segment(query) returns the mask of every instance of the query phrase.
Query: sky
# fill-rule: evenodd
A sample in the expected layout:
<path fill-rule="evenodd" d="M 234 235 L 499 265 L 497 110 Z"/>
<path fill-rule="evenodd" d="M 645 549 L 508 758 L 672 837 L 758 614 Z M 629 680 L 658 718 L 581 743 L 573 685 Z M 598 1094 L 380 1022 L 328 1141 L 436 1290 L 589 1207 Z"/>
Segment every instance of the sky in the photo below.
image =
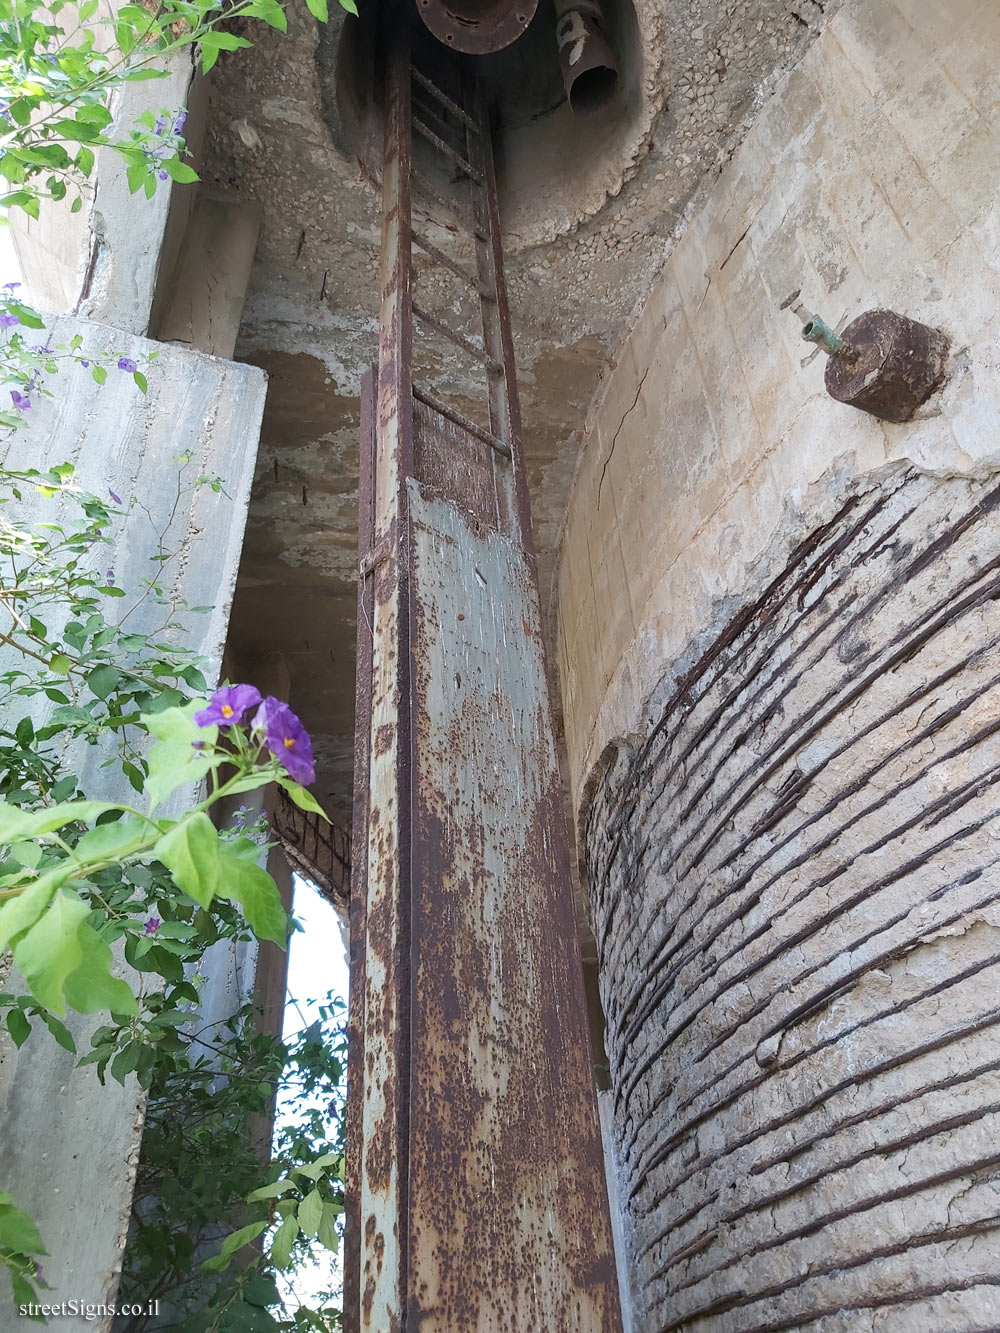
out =
<path fill-rule="evenodd" d="M 294 875 L 293 915 L 305 929 L 293 934 L 290 942 L 286 1004 L 283 1034 L 286 1039 L 318 1018 L 319 1005 L 332 990 L 346 1001 L 348 990 L 348 969 L 339 922 L 333 908 L 307 879 Z M 294 1295 L 301 1303 L 308 1304 L 312 1294 L 340 1282 L 341 1268 L 339 1257 L 323 1251 L 324 1261 L 317 1262 L 314 1269 L 301 1270 L 294 1278 Z"/>

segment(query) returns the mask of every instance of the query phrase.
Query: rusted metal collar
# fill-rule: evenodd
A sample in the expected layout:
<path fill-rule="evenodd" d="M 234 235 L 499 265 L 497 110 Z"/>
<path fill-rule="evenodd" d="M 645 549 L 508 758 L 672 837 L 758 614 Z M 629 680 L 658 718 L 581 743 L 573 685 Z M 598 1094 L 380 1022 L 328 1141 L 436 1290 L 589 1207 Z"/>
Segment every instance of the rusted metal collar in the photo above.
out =
<path fill-rule="evenodd" d="M 468 54 L 482 55 L 503 49 L 523 35 L 535 14 L 538 0 L 417 0 L 417 9 L 423 22 L 440 42 L 450 48 Z"/>

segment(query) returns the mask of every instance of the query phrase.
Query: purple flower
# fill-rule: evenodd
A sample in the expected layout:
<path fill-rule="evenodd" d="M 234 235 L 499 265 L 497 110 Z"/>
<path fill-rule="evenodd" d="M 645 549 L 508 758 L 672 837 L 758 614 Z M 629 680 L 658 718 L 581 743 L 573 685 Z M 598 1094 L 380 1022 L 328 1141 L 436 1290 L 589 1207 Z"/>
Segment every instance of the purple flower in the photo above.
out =
<path fill-rule="evenodd" d="M 203 741 L 191 741 L 192 748 L 198 751 L 204 750 L 206 747 L 206 743 Z"/>
<path fill-rule="evenodd" d="M 13 291 L 21 286 L 21 282 L 9 282 L 3 285 L 3 289 L 9 292 Z"/>
<path fill-rule="evenodd" d="M 89 368 L 90 364 L 89 360 L 81 358 L 79 364 L 85 368 Z"/>
<path fill-rule="evenodd" d="M 52 354 L 53 351 L 50 347 L 40 344 L 33 345 L 33 349 L 42 354 Z"/>
<path fill-rule="evenodd" d="M 19 323 L 19 319 L 15 314 L 5 313 L 0 316 L 0 327 L 10 327 Z"/>
<path fill-rule="evenodd" d="M 181 110 L 174 119 L 173 130 L 173 134 L 180 134 L 184 127 L 187 117 L 186 111 Z"/>
<path fill-rule="evenodd" d="M 43 1266 L 39 1263 L 36 1263 L 34 1277 L 35 1281 L 45 1286 L 45 1279 Z"/>
<path fill-rule="evenodd" d="M 10 390 L 10 395 L 14 408 L 20 411 L 25 411 L 31 409 L 31 403 L 29 398 L 22 394 L 17 390 Z"/>
<path fill-rule="evenodd" d="M 156 934 L 162 925 L 161 919 L 155 916 L 150 916 L 145 923 L 145 935 L 152 936 Z"/>
<path fill-rule="evenodd" d="M 167 170 L 159 170 L 157 173 L 158 178 L 162 181 L 166 181 L 169 177 Z"/>
<path fill-rule="evenodd" d="M 261 702 L 260 692 L 253 686 L 245 683 L 220 688 L 212 696 L 207 707 L 194 714 L 194 720 L 198 726 L 208 726 L 215 725 L 226 726 L 238 724 L 247 710 Z"/>
<path fill-rule="evenodd" d="M 116 504 L 121 505 L 122 501 L 120 497 L 109 487 L 108 492 L 111 498 Z M 86 365 L 88 363 L 84 362 L 82 364 Z"/>
<path fill-rule="evenodd" d="M 165 132 L 167 128 L 168 122 L 167 118 L 161 115 L 155 120 L 154 133 L 158 136 L 162 136 Z"/>
<path fill-rule="evenodd" d="M 115 580 L 114 570 L 109 568 L 106 572 L 106 584 L 109 586 L 114 586 Z"/>
<path fill-rule="evenodd" d="M 254 718 L 253 730 L 263 733 L 265 745 L 294 780 L 303 785 L 309 785 L 316 780 L 310 738 L 299 719 L 288 705 L 269 695 L 263 701 Z"/>
<path fill-rule="evenodd" d="M 135 360 L 125 356 L 121 356 L 117 362 L 117 367 L 122 370 L 130 373 L 137 371 L 137 364 Z"/>

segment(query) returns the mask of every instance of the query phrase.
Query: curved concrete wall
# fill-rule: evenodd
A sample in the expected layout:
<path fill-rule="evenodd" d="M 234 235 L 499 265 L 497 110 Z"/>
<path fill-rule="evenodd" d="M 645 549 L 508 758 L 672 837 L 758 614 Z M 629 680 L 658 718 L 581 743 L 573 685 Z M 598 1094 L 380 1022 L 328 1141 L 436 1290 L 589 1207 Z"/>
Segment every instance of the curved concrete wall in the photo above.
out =
<path fill-rule="evenodd" d="M 768 104 L 674 249 L 595 412 L 564 525 L 558 580 L 559 651 L 571 776 L 593 902 L 639 1328 L 651 1329 L 978 1329 L 999 1324 L 1000 933 L 996 865 L 1000 815 L 1000 524 L 1000 359 L 994 342 L 1000 283 L 1000 13 L 977 0 L 849 0 Z M 953 346 L 948 385 L 909 424 L 887 425 L 831 400 L 781 300 L 795 289 L 832 324 L 883 305 L 944 329 Z"/>

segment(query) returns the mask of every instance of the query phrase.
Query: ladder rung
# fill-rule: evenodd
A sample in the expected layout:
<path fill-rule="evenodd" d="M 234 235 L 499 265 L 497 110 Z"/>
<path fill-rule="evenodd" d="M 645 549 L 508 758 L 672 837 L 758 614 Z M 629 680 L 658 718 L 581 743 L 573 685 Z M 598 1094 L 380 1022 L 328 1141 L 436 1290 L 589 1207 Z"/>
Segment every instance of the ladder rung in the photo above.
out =
<path fill-rule="evenodd" d="M 492 301 L 496 299 L 495 294 L 481 283 L 477 276 L 452 259 L 436 246 L 416 231 L 411 231 L 412 240 L 419 246 L 438 264 L 448 269 L 460 279 L 476 290 L 481 298 Z"/>
<path fill-rule="evenodd" d="M 451 159 L 459 169 L 474 182 L 479 185 L 483 185 L 483 179 L 461 153 L 456 150 L 444 140 L 437 135 L 415 115 L 412 118 L 413 128 L 443 153 Z"/>
<path fill-rule="evenodd" d="M 425 405 L 453 422 L 488 445 L 495 451 L 507 459 L 511 458 L 511 449 L 487 430 L 444 403 L 428 391 L 413 385 L 412 390 L 413 397 Z"/>
<path fill-rule="evenodd" d="M 483 348 L 478 347 L 463 335 L 447 326 L 434 315 L 424 310 L 414 302 L 410 302 L 413 315 L 434 329 L 441 335 L 447 338 L 471 357 L 485 364 L 489 370 L 496 374 L 502 373 L 503 367 Z"/>
<path fill-rule="evenodd" d="M 438 204 L 444 211 L 452 213 L 461 224 L 480 241 L 488 241 L 488 235 L 456 205 L 454 201 L 450 200 L 434 187 L 421 172 L 413 171 L 413 179 L 417 187 L 424 195 Z"/>
<path fill-rule="evenodd" d="M 417 69 L 413 68 L 411 72 L 414 79 L 419 85 L 437 99 L 439 103 L 475 133 L 480 133 L 479 126 L 471 116 L 457 103 L 453 100 Z"/>

